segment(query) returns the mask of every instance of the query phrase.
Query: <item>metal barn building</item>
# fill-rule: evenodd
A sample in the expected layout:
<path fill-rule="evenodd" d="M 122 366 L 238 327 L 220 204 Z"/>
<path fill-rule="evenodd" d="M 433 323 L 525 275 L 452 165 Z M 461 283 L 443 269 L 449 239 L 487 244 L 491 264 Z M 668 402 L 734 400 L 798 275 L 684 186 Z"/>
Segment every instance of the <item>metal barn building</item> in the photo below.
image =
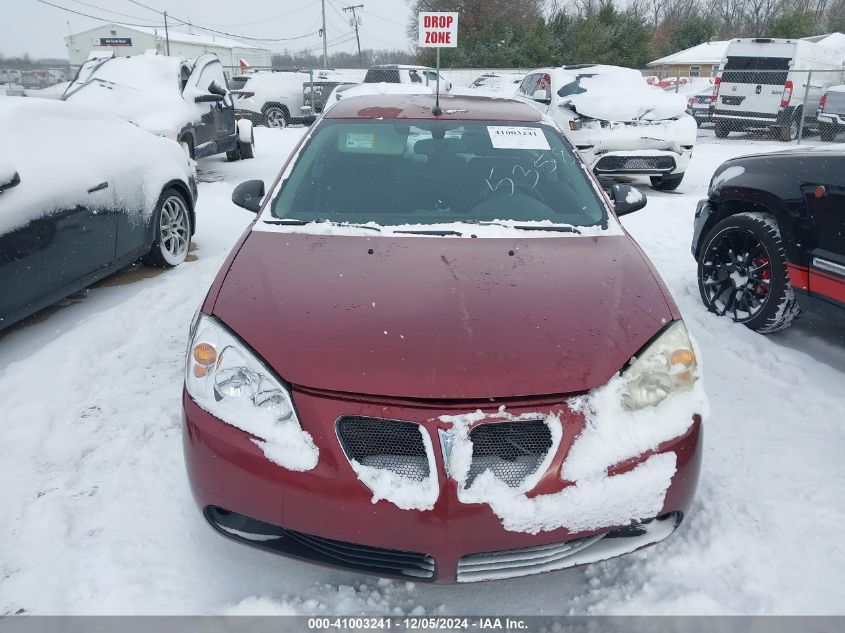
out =
<path fill-rule="evenodd" d="M 168 54 L 164 28 L 138 27 L 122 25 L 117 22 L 104 25 L 64 37 L 71 66 L 76 68 L 86 61 L 92 52 L 112 51 L 115 56 L 139 55 L 151 50 L 163 55 Z M 170 52 L 172 56 L 193 59 L 205 53 L 216 53 L 225 67 L 238 67 L 240 59 L 244 59 L 249 65 L 256 67 L 269 67 L 271 63 L 271 51 L 235 40 L 203 33 L 199 34 L 188 33 L 170 28 L 169 32 Z"/>

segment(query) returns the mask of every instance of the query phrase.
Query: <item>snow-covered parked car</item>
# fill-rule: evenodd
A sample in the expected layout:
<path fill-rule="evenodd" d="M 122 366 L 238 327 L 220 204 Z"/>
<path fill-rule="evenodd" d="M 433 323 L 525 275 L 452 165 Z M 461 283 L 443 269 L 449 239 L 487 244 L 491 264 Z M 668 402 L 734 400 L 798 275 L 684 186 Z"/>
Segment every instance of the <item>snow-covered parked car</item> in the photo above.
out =
<path fill-rule="evenodd" d="M 59 100 L 29 99 L 0 99 L 0 126 L 5 131 L 0 138 L 0 330 L 141 258 L 150 265 L 172 267 L 185 261 L 195 226 L 194 210 L 197 192 L 192 165 L 176 142 L 155 136 L 118 118 Z"/>
<path fill-rule="evenodd" d="M 554 119 L 578 150 L 583 160 L 600 176 L 633 175 L 650 177 L 652 186 L 661 190 L 674 190 L 680 185 L 692 154 L 697 132 L 695 120 L 686 113 L 687 101 L 685 97 L 648 85 L 639 71 L 615 66 L 586 64 L 534 70 L 526 76 L 516 92 L 519 98 L 534 105 Z"/>
<path fill-rule="evenodd" d="M 512 98 L 518 87 L 525 77 L 525 72 L 492 71 L 483 74 L 473 81 L 467 90 L 475 94 L 493 96 L 499 96 L 508 98 Z"/>
<path fill-rule="evenodd" d="M 702 417 L 707 405 L 692 342 L 666 286 L 616 217 L 645 207 L 646 199 L 635 187 L 615 183 L 608 198 L 553 121 L 527 104 L 500 98 L 442 95 L 439 116 L 433 94 L 378 94 L 341 99 L 318 119 L 307 138 L 284 164 L 268 190 L 260 179 L 238 184 L 231 200 L 258 215 L 217 276 L 191 326 L 182 403 L 185 459 L 193 494 L 202 516 L 223 536 L 268 551 L 349 570 L 422 582 L 470 582 L 524 576 L 595 562 L 637 550 L 669 537 L 688 516 L 700 469 Z"/>
<path fill-rule="evenodd" d="M 253 124 L 247 120 L 236 121 L 233 98 L 229 91 L 221 62 L 215 54 L 205 54 L 192 61 L 175 57 L 148 55 L 95 59 L 84 63 L 62 97 L 65 101 L 116 115 L 154 134 L 178 141 L 191 158 L 197 159 L 225 152 L 229 160 L 254 157 Z"/>
<path fill-rule="evenodd" d="M 436 69 L 423 66 L 392 64 L 376 65 L 369 68 L 362 83 L 384 83 L 417 84 L 436 86 L 438 77 Z M 440 92 L 448 92 L 452 90 L 453 83 L 440 74 Z"/>
<path fill-rule="evenodd" d="M 845 85 L 838 85 L 827 89 L 820 99 L 817 114 L 820 135 L 822 141 L 834 141 L 836 136 L 840 132 L 845 131 Z"/>
<path fill-rule="evenodd" d="M 329 95 L 324 106 L 323 113 L 328 111 L 343 99 L 360 96 L 373 95 L 407 95 L 434 94 L 434 87 L 421 84 L 370 83 L 369 83 L 363 84 L 342 84 L 335 87 Z"/>
<path fill-rule="evenodd" d="M 304 104 L 304 84 L 310 81 L 310 74 L 299 71 L 258 71 L 253 73 L 236 76 L 233 80 L 238 87 L 232 90 L 237 115 L 250 121 L 255 125 L 263 125 L 269 127 L 282 128 L 291 123 L 300 121 L 303 115 L 302 108 Z"/>

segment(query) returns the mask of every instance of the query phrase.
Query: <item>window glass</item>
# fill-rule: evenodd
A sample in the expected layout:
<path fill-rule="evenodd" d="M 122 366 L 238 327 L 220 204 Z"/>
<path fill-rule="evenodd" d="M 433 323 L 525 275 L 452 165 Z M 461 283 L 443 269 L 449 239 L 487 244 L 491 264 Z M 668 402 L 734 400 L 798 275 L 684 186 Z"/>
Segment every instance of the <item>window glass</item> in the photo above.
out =
<path fill-rule="evenodd" d="M 541 75 L 536 73 L 534 74 L 529 74 L 523 81 L 519 88 L 519 92 L 529 97 L 533 95 L 539 83 Z"/>
<path fill-rule="evenodd" d="M 309 221 L 324 219 L 336 222 L 359 223 L 374 222 L 383 225 L 467 222 L 490 222 L 498 220 L 544 221 L 581 226 L 606 225 L 607 217 L 602 203 L 578 160 L 560 134 L 546 125 L 475 121 L 441 121 L 347 120 L 322 122 L 298 158 L 290 176 L 273 200 L 272 212 L 275 217 Z"/>
<path fill-rule="evenodd" d="M 222 88 L 227 89 L 227 84 L 221 63 L 215 61 L 207 64 L 201 71 L 197 86 L 202 90 L 207 91 L 211 83 L 215 82 Z"/>

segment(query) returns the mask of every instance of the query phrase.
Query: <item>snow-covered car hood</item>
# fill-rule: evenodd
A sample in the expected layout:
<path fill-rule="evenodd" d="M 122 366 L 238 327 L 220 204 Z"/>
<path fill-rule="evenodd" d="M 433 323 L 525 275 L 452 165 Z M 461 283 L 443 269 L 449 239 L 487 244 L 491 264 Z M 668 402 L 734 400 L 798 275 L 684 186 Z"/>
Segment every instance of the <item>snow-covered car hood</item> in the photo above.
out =
<path fill-rule="evenodd" d="M 181 180 L 187 183 L 194 173 L 182 149 L 173 141 L 151 135 L 116 117 L 54 99 L 0 99 L 0 127 L 5 131 L 0 138 L 0 155 L 6 163 L 0 170 L 5 173 L 11 170 L 18 172 L 21 183 L 0 194 L 0 235 L 24 225 L 33 219 L 64 209 L 96 203 L 110 208 L 121 207 L 132 213 L 151 214 L 165 183 L 171 180 Z M 110 186 L 92 197 L 87 191 L 103 182 L 108 182 Z"/>
<path fill-rule="evenodd" d="M 639 249 L 626 235 L 599 237 L 464 239 L 416 237 L 372 237 L 251 232 L 229 269 L 213 307 L 213 314 L 258 352 L 285 380 L 297 385 L 343 392 L 429 399 L 478 399 L 582 392 L 605 384 L 676 313 Z"/>
<path fill-rule="evenodd" d="M 687 101 L 685 95 L 665 92 L 661 89 L 649 86 L 638 72 L 620 68 L 590 77 L 582 77 L 580 85 L 584 92 L 564 96 L 579 115 L 602 120 L 619 121 L 647 120 L 652 121 L 670 119 L 681 115 L 686 111 Z M 585 69 L 579 73 L 575 71 L 568 71 L 567 75 L 574 81 L 578 75 L 591 73 L 591 69 Z M 566 81 L 565 77 L 560 81 Z"/>
<path fill-rule="evenodd" d="M 77 105 L 112 114 L 154 134 L 175 139 L 184 128 L 201 116 L 202 111 L 192 100 L 198 93 L 196 89 L 186 88 L 184 97 L 180 92 L 178 84 L 180 62 L 179 58 L 160 56 L 135 56 L 137 57 L 111 59 L 96 70 L 85 74 L 82 70 L 78 79 L 70 85 L 62 99 Z"/>

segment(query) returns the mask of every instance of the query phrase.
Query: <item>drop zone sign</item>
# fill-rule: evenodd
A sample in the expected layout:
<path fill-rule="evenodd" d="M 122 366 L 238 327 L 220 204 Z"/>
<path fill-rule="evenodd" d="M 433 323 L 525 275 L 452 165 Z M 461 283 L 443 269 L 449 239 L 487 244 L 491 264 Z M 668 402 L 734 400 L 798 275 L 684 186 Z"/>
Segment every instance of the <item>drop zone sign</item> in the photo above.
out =
<path fill-rule="evenodd" d="M 419 12 L 419 38 L 418 45 L 422 48 L 453 48 L 457 46 L 458 12 Z"/>

